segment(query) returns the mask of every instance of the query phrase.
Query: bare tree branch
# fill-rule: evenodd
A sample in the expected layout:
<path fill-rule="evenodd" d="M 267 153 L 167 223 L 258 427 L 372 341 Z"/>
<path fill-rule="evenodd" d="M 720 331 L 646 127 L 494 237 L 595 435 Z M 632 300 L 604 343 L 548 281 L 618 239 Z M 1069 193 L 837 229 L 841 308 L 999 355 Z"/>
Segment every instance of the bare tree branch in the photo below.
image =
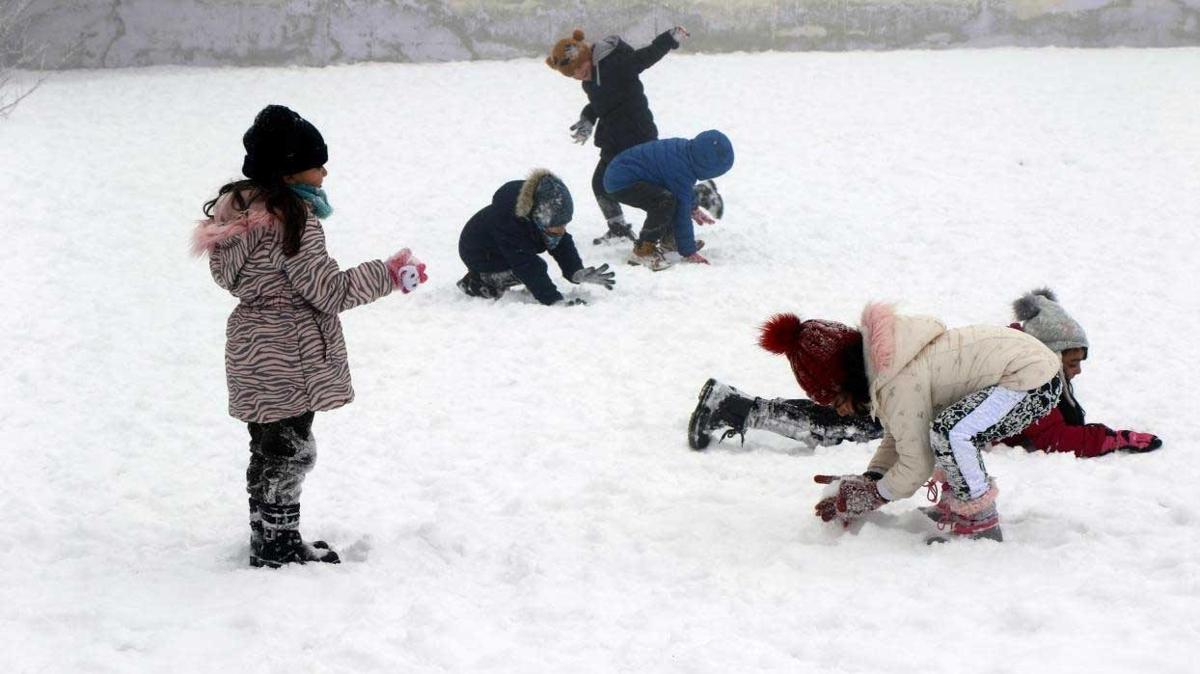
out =
<path fill-rule="evenodd" d="M 18 77 L 18 71 L 30 71 L 40 69 L 44 66 L 44 46 L 33 44 L 27 29 L 32 19 L 30 8 L 35 0 L 10 0 L 0 5 L 0 119 L 8 117 L 20 102 L 35 91 L 45 79 L 45 75 L 34 77 Z"/>

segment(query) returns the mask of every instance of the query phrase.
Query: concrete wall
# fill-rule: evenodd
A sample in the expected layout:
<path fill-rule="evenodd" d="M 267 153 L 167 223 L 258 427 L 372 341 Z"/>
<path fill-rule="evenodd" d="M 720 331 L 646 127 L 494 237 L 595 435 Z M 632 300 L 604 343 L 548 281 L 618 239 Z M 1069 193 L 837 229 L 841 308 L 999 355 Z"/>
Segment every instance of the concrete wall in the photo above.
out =
<path fill-rule="evenodd" d="M 977 47 L 999 46 L 1154 47 L 1200 45 L 1200 0 L 706 0 L 655 2 L 636 0 L 304 0 L 36 0 L 25 13 L 30 22 L 24 36 L 45 48 L 46 62 L 54 66 L 94 68 L 168 64 L 199 65 L 317 65 L 363 61 L 436 61 L 508 58 L 544 54 L 551 42 L 581 25 L 592 38 L 618 32 L 637 46 L 677 22 L 691 29 L 690 51 L 830 50 Z"/>

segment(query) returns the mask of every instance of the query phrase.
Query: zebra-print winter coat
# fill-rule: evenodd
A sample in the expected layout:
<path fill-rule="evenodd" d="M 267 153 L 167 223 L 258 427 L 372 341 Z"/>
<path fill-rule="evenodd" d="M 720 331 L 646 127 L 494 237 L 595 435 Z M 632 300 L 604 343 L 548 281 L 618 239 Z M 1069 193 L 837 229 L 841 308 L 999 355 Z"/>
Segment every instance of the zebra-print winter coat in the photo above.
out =
<path fill-rule="evenodd" d="M 211 273 L 217 284 L 241 300 L 227 321 L 225 357 L 230 414 L 243 421 L 265 423 L 313 411 L 334 409 L 350 402 L 353 396 L 345 343 L 338 313 L 373 301 L 390 293 L 393 286 L 384 262 L 375 259 L 343 272 L 327 253 L 322 225 L 310 211 L 298 254 L 289 258 L 283 254 L 281 226 L 259 201 L 243 212 L 233 209 L 230 194 L 218 201 L 212 218 L 198 224 L 193 237 L 193 253 L 208 253 Z"/>

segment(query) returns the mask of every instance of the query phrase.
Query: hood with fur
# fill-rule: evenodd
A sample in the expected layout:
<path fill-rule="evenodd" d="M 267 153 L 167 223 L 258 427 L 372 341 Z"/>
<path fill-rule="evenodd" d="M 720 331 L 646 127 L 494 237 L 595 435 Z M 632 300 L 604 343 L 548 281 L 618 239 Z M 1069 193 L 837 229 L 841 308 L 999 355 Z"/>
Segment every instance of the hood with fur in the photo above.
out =
<path fill-rule="evenodd" d="M 237 210 L 233 205 L 233 193 L 227 193 L 220 198 L 214 208 L 212 217 L 198 222 L 192 234 L 191 253 L 197 257 L 211 253 L 225 243 L 256 229 L 274 227 L 278 225 L 278 219 L 265 209 L 265 205 L 260 201 L 253 202 L 246 210 Z"/>
<path fill-rule="evenodd" d="M 861 317 L 860 328 L 862 333 L 867 372 L 873 400 L 877 397 L 876 392 L 890 381 L 929 344 L 947 331 L 945 325 L 935 318 L 927 316 L 897 316 L 893 305 L 882 303 L 870 303 L 865 307 Z"/>
<path fill-rule="evenodd" d="M 514 215 L 531 221 L 541 229 L 566 225 L 570 222 L 573 216 L 573 202 L 569 191 L 563 181 L 547 169 L 537 168 L 532 171 L 522 184 L 518 193 L 514 209 Z"/>

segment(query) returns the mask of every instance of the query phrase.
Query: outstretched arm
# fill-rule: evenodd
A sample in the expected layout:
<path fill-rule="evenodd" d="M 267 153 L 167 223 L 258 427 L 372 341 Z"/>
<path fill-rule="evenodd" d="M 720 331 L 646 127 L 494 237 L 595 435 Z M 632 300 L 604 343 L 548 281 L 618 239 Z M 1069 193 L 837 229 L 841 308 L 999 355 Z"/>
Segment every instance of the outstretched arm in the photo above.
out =
<path fill-rule="evenodd" d="M 378 299 L 390 293 L 395 286 L 383 260 L 372 260 L 344 271 L 340 270 L 336 261 L 327 254 L 322 227 L 314 217 L 307 221 L 300 249 L 295 256 L 284 259 L 283 270 L 294 288 L 310 304 L 322 313 L 335 314 Z"/>
<path fill-rule="evenodd" d="M 636 72 L 640 72 L 654 65 L 665 56 L 667 52 L 680 46 L 682 40 L 688 37 L 688 33 L 682 26 L 677 26 L 657 36 L 652 43 L 635 51 L 633 56 Z"/>
<path fill-rule="evenodd" d="M 1090 458 L 1108 453 L 1113 450 L 1104 448 L 1106 438 L 1113 432 L 1102 424 L 1091 424 L 1080 426 L 1067 425 L 1062 413 L 1056 408 L 1046 416 L 1026 428 L 1021 434 L 1037 449 L 1048 452 L 1071 452 L 1081 458 Z"/>

